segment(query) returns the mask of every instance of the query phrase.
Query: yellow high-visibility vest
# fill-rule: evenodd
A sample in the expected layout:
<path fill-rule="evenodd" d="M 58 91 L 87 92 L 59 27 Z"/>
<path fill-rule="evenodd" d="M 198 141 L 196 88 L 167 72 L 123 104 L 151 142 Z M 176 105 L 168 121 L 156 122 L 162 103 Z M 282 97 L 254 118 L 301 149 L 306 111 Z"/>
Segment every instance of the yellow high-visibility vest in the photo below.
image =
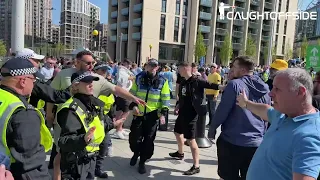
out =
<path fill-rule="evenodd" d="M 93 120 L 90 124 L 87 124 L 85 120 L 87 116 L 86 112 L 84 111 L 78 106 L 74 109 L 76 102 L 74 102 L 73 98 L 71 98 L 65 102 L 58 110 L 57 113 L 63 109 L 66 108 L 72 109 L 75 111 L 79 118 L 86 132 L 92 127 L 95 126 L 96 128 L 94 132 L 94 135 L 91 141 L 86 147 L 87 152 L 94 152 L 99 150 L 99 146 L 103 140 L 105 136 L 104 127 L 104 123 L 100 120 L 99 115 L 95 116 Z"/>
<path fill-rule="evenodd" d="M 114 95 L 112 94 L 108 96 L 102 95 L 101 94 L 98 98 L 105 103 L 104 108 L 104 114 L 108 114 L 115 101 Z"/>
<path fill-rule="evenodd" d="M 19 108 L 23 108 L 27 109 L 24 104 L 18 97 L 14 95 L 9 92 L 2 89 L 0 89 L 0 128 L 2 136 L 0 146 L 0 150 L 1 152 L 5 152 L 10 158 L 11 163 L 15 163 L 15 160 L 11 155 L 10 151 L 7 145 L 6 133 L 7 131 L 7 126 L 12 115 L 15 111 L 15 110 Z M 40 135 L 40 144 L 44 147 L 45 151 L 46 152 L 47 152 L 52 148 L 53 142 L 51 134 L 45 123 L 45 120 L 42 114 L 37 108 L 33 109 L 37 112 L 41 120 L 41 123 L 39 131 Z"/>

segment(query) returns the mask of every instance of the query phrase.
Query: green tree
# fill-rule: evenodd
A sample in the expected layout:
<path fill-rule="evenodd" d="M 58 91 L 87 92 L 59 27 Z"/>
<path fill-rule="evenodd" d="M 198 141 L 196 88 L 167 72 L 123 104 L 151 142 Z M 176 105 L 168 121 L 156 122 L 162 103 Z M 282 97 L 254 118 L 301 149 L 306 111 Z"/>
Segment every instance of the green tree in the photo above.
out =
<path fill-rule="evenodd" d="M 227 66 L 229 62 L 229 61 L 233 54 L 233 50 L 232 45 L 231 38 L 229 34 L 226 34 L 225 38 L 224 36 L 224 41 L 220 50 L 219 54 L 221 61 L 222 65 Z"/>
<path fill-rule="evenodd" d="M 277 52 L 275 44 L 272 48 L 272 62 L 276 60 L 276 56 Z"/>
<path fill-rule="evenodd" d="M 291 47 L 290 46 L 290 42 L 287 42 L 285 49 L 285 57 L 284 55 L 285 60 L 288 60 L 293 58 L 293 51 Z"/>
<path fill-rule="evenodd" d="M 204 41 L 203 35 L 201 33 L 199 28 L 196 41 L 194 54 L 195 58 L 195 62 L 198 62 L 200 57 L 205 56 L 206 54 L 206 47 Z"/>
<path fill-rule="evenodd" d="M 1 39 L 0 42 L 0 57 L 6 56 L 7 52 L 7 49 L 5 44 Z"/>
<path fill-rule="evenodd" d="M 301 48 L 296 48 L 294 52 L 295 57 L 301 57 Z"/>
<path fill-rule="evenodd" d="M 55 45 L 55 49 L 56 49 L 57 56 L 62 56 L 60 55 L 65 53 L 66 46 L 64 44 L 60 43 L 59 43 Z"/>
<path fill-rule="evenodd" d="M 305 58 L 306 56 L 307 51 L 308 43 L 306 36 L 305 35 L 302 41 L 300 54 L 301 56 L 301 58 Z"/>
<path fill-rule="evenodd" d="M 268 46 L 264 46 L 266 47 L 263 47 L 263 57 L 265 62 L 269 61 L 268 60 L 269 53 L 269 49 Z"/>
<path fill-rule="evenodd" d="M 250 34 L 248 34 L 246 47 L 245 51 L 245 55 L 248 56 L 252 57 L 256 57 L 256 43 L 254 39 L 252 38 Z"/>

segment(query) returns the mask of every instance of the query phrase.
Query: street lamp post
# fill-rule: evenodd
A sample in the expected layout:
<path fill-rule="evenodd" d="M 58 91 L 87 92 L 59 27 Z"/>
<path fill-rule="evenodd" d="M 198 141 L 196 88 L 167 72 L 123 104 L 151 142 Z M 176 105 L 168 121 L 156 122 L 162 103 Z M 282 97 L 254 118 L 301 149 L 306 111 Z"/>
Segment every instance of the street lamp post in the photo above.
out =
<path fill-rule="evenodd" d="M 123 33 L 121 33 L 120 36 L 120 46 L 119 51 L 120 49 L 120 55 L 119 56 L 121 62 L 122 49 L 122 41 Z"/>
<path fill-rule="evenodd" d="M 150 53 L 150 60 L 152 56 L 152 46 L 153 48 L 152 44 L 149 45 Z"/>
<path fill-rule="evenodd" d="M 24 36 L 25 26 L 24 28 L 25 20 L 25 0 L 12 0 L 12 25 L 11 42 L 12 52 L 15 52 L 20 50 L 24 48 Z"/>

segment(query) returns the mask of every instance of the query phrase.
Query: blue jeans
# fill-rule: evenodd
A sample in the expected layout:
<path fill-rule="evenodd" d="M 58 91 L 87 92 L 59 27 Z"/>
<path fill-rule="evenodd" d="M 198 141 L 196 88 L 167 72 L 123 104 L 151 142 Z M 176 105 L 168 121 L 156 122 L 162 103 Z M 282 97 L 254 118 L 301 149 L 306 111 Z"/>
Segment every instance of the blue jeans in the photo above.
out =
<path fill-rule="evenodd" d="M 218 101 L 214 100 L 214 96 L 212 95 L 206 95 L 207 101 L 207 107 L 209 114 L 209 124 L 211 124 L 213 118 L 216 110 L 216 106 L 217 102 Z"/>

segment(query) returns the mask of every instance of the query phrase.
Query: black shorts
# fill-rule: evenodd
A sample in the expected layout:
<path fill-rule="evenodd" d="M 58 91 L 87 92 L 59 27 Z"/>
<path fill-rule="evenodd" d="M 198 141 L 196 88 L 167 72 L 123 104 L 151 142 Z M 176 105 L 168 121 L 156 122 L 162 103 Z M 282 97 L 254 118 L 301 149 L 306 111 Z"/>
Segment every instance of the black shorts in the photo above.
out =
<path fill-rule="evenodd" d="M 187 116 L 179 115 L 177 119 L 176 120 L 174 130 L 175 133 L 182 134 L 184 135 L 184 138 L 189 140 L 191 139 L 195 139 L 196 126 L 198 118 L 198 116 L 196 113 L 195 115 L 189 116 Z"/>
<path fill-rule="evenodd" d="M 125 99 L 120 97 L 116 97 L 115 103 L 116 105 L 116 111 L 128 112 L 129 111 L 129 107 L 130 103 L 129 101 Z"/>
<path fill-rule="evenodd" d="M 245 180 L 248 169 L 253 156 L 257 148 L 258 147 L 248 147 L 238 146 L 230 143 L 225 140 L 221 137 L 219 137 L 217 141 L 217 145 L 218 167 L 218 174 L 222 179 L 227 180 L 232 180 L 236 179 Z M 240 171 L 240 175 L 239 177 L 239 173 Z"/>

